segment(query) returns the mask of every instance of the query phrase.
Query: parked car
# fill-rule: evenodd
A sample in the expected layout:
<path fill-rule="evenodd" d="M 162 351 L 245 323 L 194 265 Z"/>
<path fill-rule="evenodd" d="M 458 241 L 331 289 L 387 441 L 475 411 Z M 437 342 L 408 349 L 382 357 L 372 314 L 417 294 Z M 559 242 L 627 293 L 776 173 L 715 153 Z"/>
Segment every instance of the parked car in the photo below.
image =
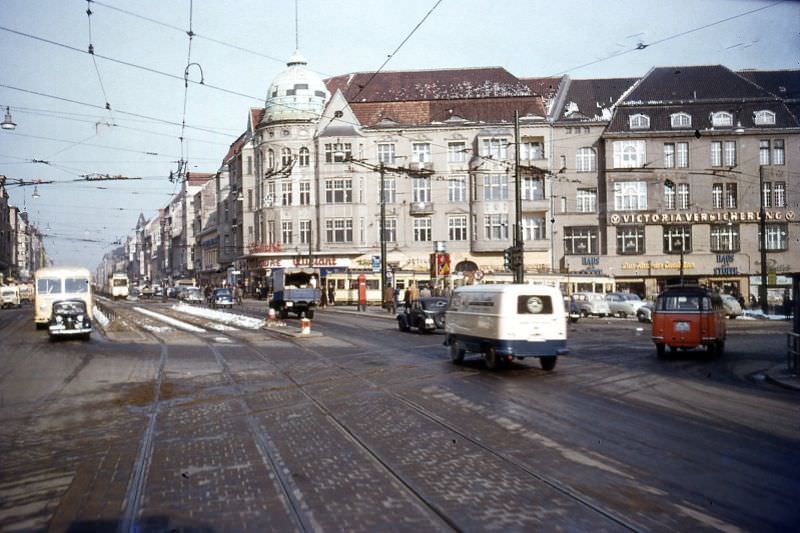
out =
<path fill-rule="evenodd" d="M 140 298 L 144 299 L 148 299 L 152 297 L 154 293 L 154 291 L 152 287 L 148 285 L 145 285 L 140 288 Z"/>
<path fill-rule="evenodd" d="M 233 305 L 233 294 L 231 288 L 219 288 L 212 290 L 210 306 L 215 309 L 220 308 L 227 308 L 232 309 Z"/>
<path fill-rule="evenodd" d="M 443 297 L 424 297 L 414 301 L 401 312 L 397 314 L 398 327 L 402 331 L 410 331 L 411 328 L 415 328 L 421 333 L 429 333 L 445 327 L 445 315 L 448 304 L 448 299 Z"/>
<path fill-rule="evenodd" d="M 603 294 L 590 292 L 578 292 L 573 294 L 573 297 L 577 304 L 583 317 L 594 316 L 606 317 L 610 314 L 609 306 Z"/>
<path fill-rule="evenodd" d="M 577 323 L 581 315 L 580 308 L 572 295 L 564 297 L 564 306 L 566 311 L 566 315 L 570 323 Z"/>
<path fill-rule="evenodd" d="M 203 296 L 201 290 L 197 287 L 181 287 L 179 294 L 179 299 L 187 303 L 194 304 L 198 304 L 203 302 Z"/>
<path fill-rule="evenodd" d="M 724 313 L 729 319 L 734 319 L 742 314 L 742 308 L 738 300 L 733 296 L 728 294 L 724 294 L 721 296 Z"/>
<path fill-rule="evenodd" d="M 653 303 L 650 302 L 645 303 L 637 309 L 636 314 L 637 320 L 640 322 L 645 322 L 649 323 L 652 322 Z"/>
<path fill-rule="evenodd" d="M 637 294 L 623 293 L 608 293 L 605 297 L 609 307 L 610 314 L 622 317 L 632 316 L 636 314 L 636 312 L 644 303 Z"/>
<path fill-rule="evenodd" d="M 159 286 L 158 286 L 154 288 L 153 293 L 153 297 L 160 298 L 165 296 L 165 291 L 163 287 Z"/>

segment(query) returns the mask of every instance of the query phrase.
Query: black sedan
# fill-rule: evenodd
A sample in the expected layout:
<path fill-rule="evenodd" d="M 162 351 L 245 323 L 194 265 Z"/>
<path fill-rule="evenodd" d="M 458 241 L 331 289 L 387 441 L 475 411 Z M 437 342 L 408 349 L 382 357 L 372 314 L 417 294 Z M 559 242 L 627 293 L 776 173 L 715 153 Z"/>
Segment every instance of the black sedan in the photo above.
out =
<path fill-rule="evenodd" d="M 417 328 L 418 332 L 429 333 L 439 329 L 443 329 L 445 324 L 445 314 L 448 304 L 448 299 L 443 297 L 425 297 L 414 301 L 397 315 L 398 326 L 401 331 L 409 331 L 413 328 Z"/>

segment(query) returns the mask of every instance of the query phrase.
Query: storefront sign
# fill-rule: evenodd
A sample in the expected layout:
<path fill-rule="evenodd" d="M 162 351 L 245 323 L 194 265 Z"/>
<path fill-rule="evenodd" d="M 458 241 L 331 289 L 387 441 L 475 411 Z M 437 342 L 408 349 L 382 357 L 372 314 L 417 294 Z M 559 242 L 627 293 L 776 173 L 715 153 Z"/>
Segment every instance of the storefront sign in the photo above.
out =
<path fill-rule="evenodd" d="M 586 266 L 592 266 L 599 265 L 600 261 L 599 262 L 599 257 L 594 256 L 591 256 L 587 257 L 581 257 L 581 265 Z"/>
<path fill-rule="evenodd" d="M 257 260 L 259 268 L 280 268 L 311 267 L 315 268 L 326 267 L 333 267 L 346 268 L 350 266 L 351 262 L 349 258 L 338 258 L 334 256 L 314 256 L 311 263 L 308 256 L 298 256 L 289 258 L 265 258 Z"/>
<path fill-rule="evenodd" d="M 681 266 L 680 261 L 673 262 L 650 262 L 628 263 L 622 263 L 622 270 L 670 270 L 672 269 L 679 270 Z M 695 269 L 696 267 L 695 263 L 691 262 L 684 262 L 684 270 Z"/>
<path fill-rule="evenodd" d="M 651 213 L 629 214 L 612 214 L 609 218 L 609 223 L 613 225 L 624 224 L 692 224 L 698 223 L 703 224 L 725 222 L 760 222 L 759 211 L 749 211 L 747 212 L 683 213 Z M 794 221 L 796 216 L 794 211 L 788 210 L 786 211 L 765 211 L 765 221 Z"/>

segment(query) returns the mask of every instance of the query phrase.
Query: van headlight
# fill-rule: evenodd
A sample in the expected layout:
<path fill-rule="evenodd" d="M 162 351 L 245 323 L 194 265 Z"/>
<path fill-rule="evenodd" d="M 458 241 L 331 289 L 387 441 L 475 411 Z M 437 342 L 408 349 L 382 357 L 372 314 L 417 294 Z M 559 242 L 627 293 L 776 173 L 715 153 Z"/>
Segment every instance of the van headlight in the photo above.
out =
<path fill-rule="evenodd" d="M 43 312 L 47 310 L 47 304 L 45 303 L 40 303 L 39 307 L 39 311 Z"/>

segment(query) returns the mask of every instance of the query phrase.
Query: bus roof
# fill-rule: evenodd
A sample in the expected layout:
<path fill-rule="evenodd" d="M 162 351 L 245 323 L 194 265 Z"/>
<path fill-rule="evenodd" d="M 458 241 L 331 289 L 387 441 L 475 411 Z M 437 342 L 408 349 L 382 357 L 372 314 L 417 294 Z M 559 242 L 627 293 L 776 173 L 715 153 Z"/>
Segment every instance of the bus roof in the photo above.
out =
<path fill-rule="evenodd" d="M 81 267 L 46 267 L 37 270 L 34 275 L 37 279 L 41 277 L 57 277 L 78 276 L 91 278 L 91 273 L 87 268 Z"/>

